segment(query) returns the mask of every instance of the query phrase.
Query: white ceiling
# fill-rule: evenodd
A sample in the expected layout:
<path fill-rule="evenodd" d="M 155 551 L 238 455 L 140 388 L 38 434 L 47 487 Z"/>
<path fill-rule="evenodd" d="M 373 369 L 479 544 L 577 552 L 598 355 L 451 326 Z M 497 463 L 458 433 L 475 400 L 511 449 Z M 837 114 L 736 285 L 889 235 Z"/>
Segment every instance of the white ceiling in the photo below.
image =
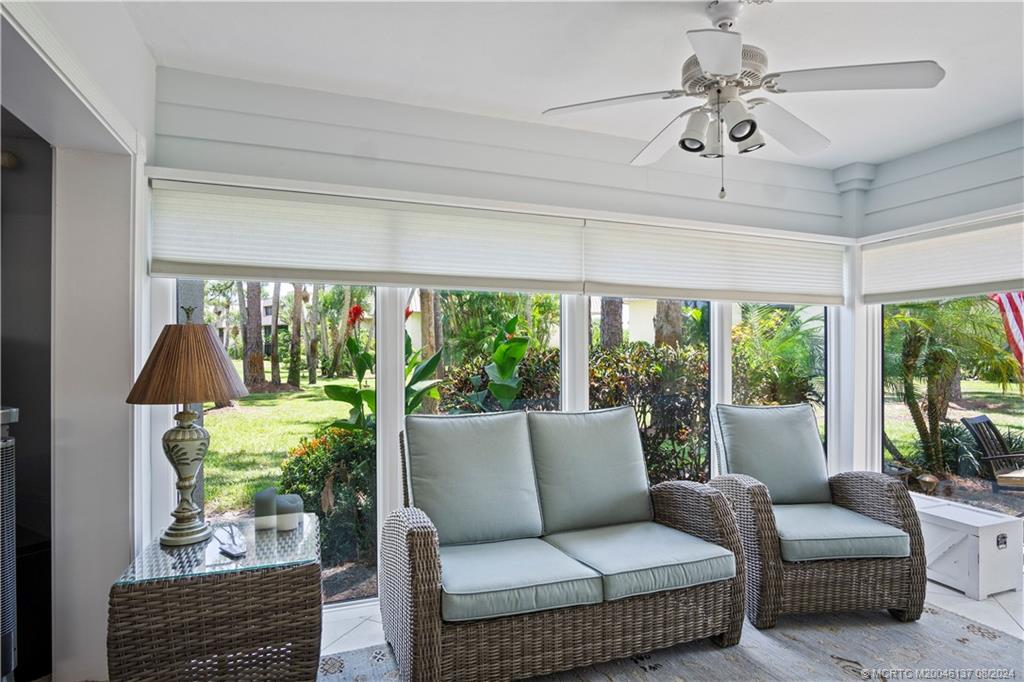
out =
<path fill-rule="evenodd" d="M 547 120 L 538 112 L 557 104 L 679 86 L 681 64 L 691 53 L 684 31 L 708 27 L 702 3 L 178 3 L 166 3 L 129 3 L 129 11 L 159 65 L 163 66 L 503 118 L 569 127 L 642 140 L 649 138 L 691 100 L 644 103 Z M 830 149 L 811 157 L 797 157 L 774 143 L 758 153 L 759 157 L 830 169 L 857 161 L 877 163 L 1024 117 L 1024 2 L 817 3 L 779 2 L 748 7 L 737 28 L 748 42 L 768 50 L 770 70 L 934 58 L 947 70 L 946 79 L 934 90 L 871 92 L 797 93 L 771 96 L 833 140 Z"/>

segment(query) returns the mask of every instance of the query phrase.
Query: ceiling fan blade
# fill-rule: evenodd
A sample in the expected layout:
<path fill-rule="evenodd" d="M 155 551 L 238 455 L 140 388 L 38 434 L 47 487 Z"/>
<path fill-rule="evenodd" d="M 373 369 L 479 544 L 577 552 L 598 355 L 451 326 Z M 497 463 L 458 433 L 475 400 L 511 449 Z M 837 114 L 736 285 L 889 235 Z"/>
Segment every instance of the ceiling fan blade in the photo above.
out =
<path fill-rule="evenodd" d="M 825 150 L 830 144 L 829 139 L 785 109 L 771 101 L 763 98 L 755 98 L 746 102 L 756 117 L 758 128 L 794 153 L 801 155 L 809 155 Z"/>
<path fill-rule="evenodd" d="M 742 39 L 740 33 L 715 29 L 702 29 L 687 31 L 687 36 L 695 52 L 701 68 L 706 74 L 718 76 L 732 76 L 740 73 L 742 66 Z"/>
<path fill-rule="evenodd" d="M 873 89 L 900 89 L 933 88 L 945 77 L 945 71 L 935 62 L 931 60 L 833 67 L 799 70 L 770 74 L 764 77 L 763 82 L 766 90 L 777 93 L 794 92 Z"/>
<path fill-rule="evenodd" d="M 668 100 L 685 96 L 685 91 L 673 89 L 601 99 L 554 107 L 548 109 L 542 112 L 542 115 L 551 115 L 575 112 L 623 104 L 653 100 Z"/>
<path fill-rule="evenodd" d="M 665 126 L 653 139 L 649 141 L 641 151 L 629 163 L 634 166 L 649 165 L 661 159 L 669 149 L 678 144 L 679 139 L 685 129 L 687 115 L 701 108 L 693 107 L 682 112 Z"/>

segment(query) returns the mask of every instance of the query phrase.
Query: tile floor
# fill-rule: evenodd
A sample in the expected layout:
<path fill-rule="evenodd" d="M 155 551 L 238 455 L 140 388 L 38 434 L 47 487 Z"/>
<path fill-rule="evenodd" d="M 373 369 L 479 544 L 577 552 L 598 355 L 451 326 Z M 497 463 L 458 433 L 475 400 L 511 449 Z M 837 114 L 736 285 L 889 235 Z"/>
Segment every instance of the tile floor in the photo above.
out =
<path fill-rule="evenodd" d="M 977 601 L 967 598 L 961 593 L 929 581 L 927 589 L 927 602 L 1024 640 L 1024 602 L 1021 591 L 1008 592 L 993 596 L 983 601 Z M 359 605 L 324 610 L 321 655 L 325 655 L 382 644 L 384 640 L 379 609 L 375 601 L 368 601 Z"/>

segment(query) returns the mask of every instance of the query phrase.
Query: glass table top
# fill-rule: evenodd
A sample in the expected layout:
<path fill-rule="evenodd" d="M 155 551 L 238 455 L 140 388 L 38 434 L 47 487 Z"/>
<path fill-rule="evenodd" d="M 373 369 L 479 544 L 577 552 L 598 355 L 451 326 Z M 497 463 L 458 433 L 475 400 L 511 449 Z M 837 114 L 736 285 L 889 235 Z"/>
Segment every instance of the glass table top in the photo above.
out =
<path fill-rule="evenodd" d="M 213 534 L 209 541 L 177 547 L 161 546 L 158 539 L 148 545 L 116 582 L 119 586 L 147 581 L 186 578 L 238 571 L 319 562 L 319 537 L 318 520 L 314 514 L 305 513 L 297 529 L 290 531 L 256 530 L 253 518 L 231 523 L 212 524 Z M 233 559 L 220 552 L 221 547 L 228 544 L 243 544 L 247 550 L 244 556 Z"/>

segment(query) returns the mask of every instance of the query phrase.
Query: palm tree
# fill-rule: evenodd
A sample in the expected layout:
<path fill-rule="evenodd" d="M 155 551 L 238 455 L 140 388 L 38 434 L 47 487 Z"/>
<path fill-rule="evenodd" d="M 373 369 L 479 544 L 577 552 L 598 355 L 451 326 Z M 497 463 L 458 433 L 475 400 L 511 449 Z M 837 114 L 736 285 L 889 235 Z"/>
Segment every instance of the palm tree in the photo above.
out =
<path fill-rule="evenodd" d="M 984 296 L 887 306 L 883 318 L 883 376 L 886 391 L 896 396 L 906 405 L 919 437 L 922 452 L 929 467 L 934 473 L 944 473 L 947 468 L 943 455 L 940 425 L 944 421 L 954 377 L 961 370 L 998 382 L 1004 391 L 1020 377 L 1020 367 L 1006 345 L 1000 316 L 996 304 Z M 923 381 L 924 396 L 919 393 Z"/>
<path fill-rule="evenodd" d="M 287 383 L 298 388 L 301 383 L 302 334 L 303 318 L 303 305 L 304 285 L 300 283 L 293 283 L 293 291 L 290 330 L 289 365 Z"/>
<path fill-rule="evenodd" d="M 623 341 L 623 299 L 619 297 L 601 297 L 600 322 L 600 342 L 602 347 L 606 349 L 613 349 L 621 345 Z"/>
<path fill-rule="evenodd" d="M 656 303 L 656 312 L 654 320 L 655 346 L 659 347 L 664 346 L 680 347 L 684 346 L 683 329 L 684 324 L 683 319 L 682 301 L 674 299 L 658 299 Z"/>
<path fill-rule="evenodd" d="M 245 325 L 246 333 L 244 366 L 247 386 L 257 386 L 265 383 L 264 357 L 262 326 L 262 282 L 249 281 L 246 285 L 246 321 Z"/>
<path fill-rule="evenodd" d="M 320 328 L 320 296 L 323 284 L 313 283 L 312 288 L 307 324 L 307 365 L 309 384 L 313 385 L 317 384 L 317 372 L 319 360 Z"/>
<path fill-rule="evenodd" d="M 275 385 L 281 385 L 279 345 L 280 292 L 281 287 L 280 282 L 273 283 L 272 303 L 271 326 L 271 351 L 270 355 L 271 365 L 271 382 Z"/>
<path fill-rule="evenodd" d="M 741 318 L 732 331 L 733 357 L 733 400 L 740 404 L 784 404 L 800 402 L 822 403 L 824 399 L 814 379 L 824 375 L 824 320 L 822 314 L 811 314 L 808 306 L 784 307 L 760 304 L 740 304 Z"/>

